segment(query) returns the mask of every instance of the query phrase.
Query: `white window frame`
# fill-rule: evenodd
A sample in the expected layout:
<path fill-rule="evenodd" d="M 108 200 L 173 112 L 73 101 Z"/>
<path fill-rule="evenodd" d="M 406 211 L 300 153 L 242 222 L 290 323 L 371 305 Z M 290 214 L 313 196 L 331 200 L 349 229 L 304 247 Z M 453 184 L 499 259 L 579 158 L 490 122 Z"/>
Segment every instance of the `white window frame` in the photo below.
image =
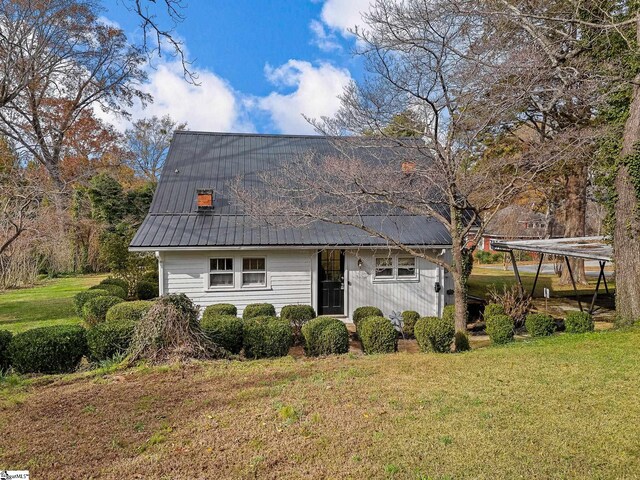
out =
<path fill-rule="evenodd" d="M 374 256 L 374 268 L 372 278 L 372 283 L 408 282 L 406 283 L 419 282 L 419 273 L 417 257 L 404 254 L 397 254 L 390 256 Z M 405 259 L 411 257 L 414 261 L 414 276 L 408 276 L 398 275 L 399 264 L 399 259 Z M 392 272 L 391 276 L 381 276 L 377 275 L 378 265 L 378 259 L 391 260 L 391 267 Z"/>
<path fill-rule="evenodd" d="M 416 257 L 405 255 L 398 255 L 396 259 L 396 267 L 395 271 L 396 277 L 400 280 L 415 280 L 417 277 L 418 268 L 417 270 L 417 261 Z M 413 260 L 413 267 L 402 266 L 405 268 L 413 268 L 413 275 L 400 275 L 399 271 L 401 267 L 399 263 L 401 259 L 409 259 Z"/>
<path fill-rule="evenodd" d="M 231 256 L 222 256 L 220 257 L 210 257 L 208 260 L 207 285 L 207 290 L 230 290 L 235 289 L 235 258 Z M 232 282 L 230 285 L 212 285 L 211 280 L 211 275 L 228 275 L 231 274 Z M 211 260 L 231 260 L 231 270 L 212 270 L 211 265 Z"/>
<path fill-rule="evenodd" d="M 241 288 L 245 289 L 266 288 L 267 286 L 267 258 L 264 256 L 252 256 L 248 257 L 242 257 L 240 267 L 240 282 Z M 244 260 L 263 260 L 264 264 L 264 270 L 249 270 L 245 271 L 244 266 Z M 250 274 L 254 273 L 264 274 L 264 281 L 258 285 L 257 283 L 251 284 L 245 284 L 244 279 L 244 273 Z"/>

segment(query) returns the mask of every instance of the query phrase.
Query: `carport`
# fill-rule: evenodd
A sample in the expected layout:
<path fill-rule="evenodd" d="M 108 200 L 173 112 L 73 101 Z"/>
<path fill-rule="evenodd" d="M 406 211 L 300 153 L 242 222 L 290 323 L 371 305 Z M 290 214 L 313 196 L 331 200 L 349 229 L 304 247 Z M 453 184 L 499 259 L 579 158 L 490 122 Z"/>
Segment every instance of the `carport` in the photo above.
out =
<path fill-rule="evenodd" d="M 563 257 L 570 277 L 576 298 L 581 311 L 584 310 L 576 285 L 569 258 L 574 258 L 599 261 L 600 269 L 595 291 L 592 298 L 588 312 L 593 313 L 595 303 L 602 283 L 607 295 L 609 291 L 604 271 L 605 265 L 613 260 L 613 250 L 611 245 L 606 243 L 604 236 L 560 238 L 554 239 L 505 241 L 495 240 L 491 242 L 491 248 L 496 251 L 504 252 L 509 254 L 517 282 L 522 293 L 526 294 L 520 275 L 513 251 L 521 251 L 535 253 L 540 257 L 532 289 L 529 296 L 533 297 L 540 272 L 545 256 Z"/>

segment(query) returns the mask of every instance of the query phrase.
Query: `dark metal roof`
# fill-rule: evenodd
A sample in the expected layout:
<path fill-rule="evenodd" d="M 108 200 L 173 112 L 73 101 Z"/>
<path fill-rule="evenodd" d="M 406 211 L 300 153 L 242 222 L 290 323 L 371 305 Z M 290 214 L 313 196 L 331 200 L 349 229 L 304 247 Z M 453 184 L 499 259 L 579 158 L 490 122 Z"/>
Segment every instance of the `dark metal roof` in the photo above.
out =
<path fill-rule="evenodd" d="M 149 213 L 130 244 L 133 249 L 222 246 L 365 246 L 388 245 L 383 239 L 370 236 L 358 228 L 315 221 L 304 228 L 281 228 L 259 225 L 232 203 L 228 183 L 239 177 L 243 179 L 245 188 L 258 189 L 263 187 L 257 173 L 273 169 L 303 153 L 312 151 L 319 155 L 340 155 L 330 139 L 322 136 L 263 135 L 253 134 L 230 134 L 180 131 L 174 136 Z M 423 217 L 399 215 L 371 215 L 364 218 L 366 224 L 407 245 L 425 246 L 432 245 L 448 245 L 452 242 L 446 229 L 439 221 Z M 196 194 L 198 189 L 211 189 L 215 192 L 214 211 L 197 213 Z"/>

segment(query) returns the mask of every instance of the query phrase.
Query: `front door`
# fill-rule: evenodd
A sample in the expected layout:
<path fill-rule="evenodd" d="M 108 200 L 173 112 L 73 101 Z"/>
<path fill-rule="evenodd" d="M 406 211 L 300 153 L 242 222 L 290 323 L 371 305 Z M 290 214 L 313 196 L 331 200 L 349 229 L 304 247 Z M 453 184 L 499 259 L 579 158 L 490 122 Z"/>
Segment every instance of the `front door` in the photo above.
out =
<path fill-rule="evenodd" d="M 319 315 L 344 315 L 344 251 L 340 250 L 322 250 L 319 255 Z"/>

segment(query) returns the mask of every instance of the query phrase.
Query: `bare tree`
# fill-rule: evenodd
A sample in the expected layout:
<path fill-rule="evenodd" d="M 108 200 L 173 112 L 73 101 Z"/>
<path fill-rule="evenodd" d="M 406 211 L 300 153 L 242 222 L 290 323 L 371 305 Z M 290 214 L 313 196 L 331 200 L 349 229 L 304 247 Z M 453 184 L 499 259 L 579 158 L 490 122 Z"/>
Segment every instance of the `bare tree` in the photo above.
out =
<path fill-rule="evenodd" d="M 509 64 L 485 46 L 486 38 L 481 18 L 460 14 L 449 2 L 412 0 L 395 3 L 378 0 L 364 16 L 365 28 L 353 32 L 358 38 L 358 54 L 364 58 L 369 75 L 362 83 L 349 85 L 342 97 L 342 107 L 335 117 L 314 122 L 320 132 L 332 136 L 339 155 L 322 158 L 308 154 L 274 172 L 264 174 L 262 179 L 269 187 L 265 196 L 243 187 L 241 180 L 234 187 L 237 197 L 252 215 L 273 223 L 321 221 L 353 226 L 387 242 L 389 246 L 438 264 L 451 272 L 455 286 L 456 330 L 465 332 L 467 316 L 467 284 L 472 265 L 472 254 L 488 220 L 503 205 L 515 196 L 552 158 L 540 164 L 515 158 L 485 160 L 485 139 L 512 121 L 513 98 L 491 88 L 496 68 L 507 69 Z M 402 242 L 389 226 L 397 219 L 396 215 L 428 217 L 444 225 L 451 237 L 452 249 L 450 258 Z M 390 127 L 398 112 L 413 111 L 423 127 L 420 139 L 400 139 L 386 134 L 398 130 Z M 407 121 L 398 127 L 407 129 Z"/>
<path fill-rule="evenodd" d="M 66 187 L 60 172 L 66 137 L 73 124 L 86 109 L 98 107 L 116 114 L 127 115 L 126 109 L 136 98 L 145 103 L 151 99 L 138 88 L 146 77 L 141 67 L 145 60 L 139 49 L 129 45 L 123 31 L 100 22 L 94 2 L 71 1 L 63 2 L 62 6 L 54 0 L 38 3 L 41 9 L 56 8 L 55 15 L 35 17 L 32 24 L 34 44 L 48 52 L 64 52 L 64 56 L 48 69 L 46 76 L 36 71 L 28 71 L 27 86 L 21 90 L 0 109 L 0 132 L 13 141 L 21 152 L 25 152 L 44 166 L 58 189 L 62 191 Z M 10 3 L 17 9 L 32 2 L 16 0 Z M 53 19 L 44 24 L 37 23 L 40 18 Z"/>
<path fill-rule="evenodd" d="M 166 157 L 174 131 L 186 129 L 187 123 L 176 123 L 168 114 L 160 118 L 156 116 L 135 121 L 130 129 L 126 130 L 125 135 L 132 158 L 131 167 L 145 179 L 156 182 L 158 178 Z"/>

